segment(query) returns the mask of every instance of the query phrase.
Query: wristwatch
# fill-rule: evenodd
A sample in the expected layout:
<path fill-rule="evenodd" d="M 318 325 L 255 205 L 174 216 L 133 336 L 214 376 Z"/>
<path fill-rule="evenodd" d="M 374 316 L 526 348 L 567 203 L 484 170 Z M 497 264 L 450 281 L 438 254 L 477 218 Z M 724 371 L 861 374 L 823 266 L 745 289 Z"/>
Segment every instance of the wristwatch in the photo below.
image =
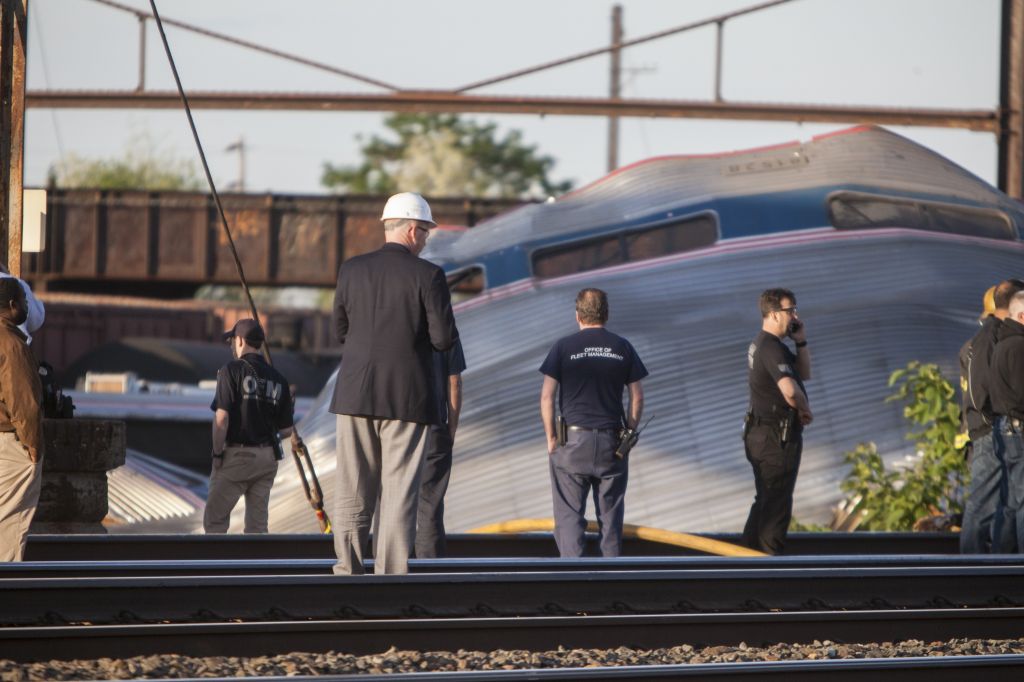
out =
<path fill-rule="evenodd" d="M 211 449 L 211 456 L 214 458 L 218 459 L 223 458 L 224 454 L 224 450 L 219 453 L 213 452 Z"/>
<path fill-rule="evenodd" d="M 795 342 L 795 346 L 798 348 L 802 348 L 808 345 L 808 343 L 805 339 L 805 341 L 799 342 Z"/>

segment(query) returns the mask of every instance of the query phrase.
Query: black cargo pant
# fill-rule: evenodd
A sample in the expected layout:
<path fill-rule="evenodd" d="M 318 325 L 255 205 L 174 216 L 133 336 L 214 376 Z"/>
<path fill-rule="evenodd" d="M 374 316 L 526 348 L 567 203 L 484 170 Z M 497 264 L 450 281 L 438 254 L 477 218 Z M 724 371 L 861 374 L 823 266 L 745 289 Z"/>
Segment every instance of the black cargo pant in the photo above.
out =
<path fill-rule="evenodd" d="M 755 498 L 750 510 L 743 532 L 743 545 L 773 555 L 782 553 L 792 513 L 793 497 L 802 451 L 802 438 L 800 434 L 791 434 L 785 446 L 781 443 L 778 429 L 771 425 L 758 425 L 750 428 L 744 439 L 746 456 L 753 469 L 755 484 Z"/>
<path fill-rule="evenodd" d="M 586 522 L 585 515 L 588 493 L 592 491 L 600 538 L 600 548 L 602 557 L 618 557 L 621 552 L 625 494 L 628 477 L 628 459 L 617 458 L 614 453 L 618 443 L 618 433 L 612 430 L 592 431 L 569 430 L 566 444 L 555 449 L 549 458 L 553 498 L 554 534 L 561 558 L 579 557 L 584 555 Z"/>
<path fill-rule="evenodd" d="M 446 552 L 446 536 L 444 524 L 444 497 L 449 484 L 452 461 L 453 443 L 447 425 L 429 427 L 426 453 L 424 457 L 418 506 L 415 545 L 415 557 L 420 558 L 434 558 L 443 557 Z"/>

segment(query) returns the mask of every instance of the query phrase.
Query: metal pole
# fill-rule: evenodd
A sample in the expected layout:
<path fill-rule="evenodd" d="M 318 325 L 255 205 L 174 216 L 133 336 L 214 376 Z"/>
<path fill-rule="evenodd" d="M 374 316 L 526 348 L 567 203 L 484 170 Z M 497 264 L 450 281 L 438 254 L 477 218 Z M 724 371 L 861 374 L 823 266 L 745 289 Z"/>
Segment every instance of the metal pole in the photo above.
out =
<path fill-rule="evenodd" d="M 137 16 L 139 23 L 139 54 L 138 79 L 136 91 L 142 92 L 145 88 L 146 52 L 146 15 L 139 13 Z"/>
<path fill-rule="evenodd" d="M 8 246 L 1 256 L 11 275 L 20 276 L 21 270 L 24 128 L 25 89 L 27 35 L 27 0 L 0 0 L 0 241 Z"/>
<path fill-rule="evenodd" d="M 622 5 L 614 5 L 612 11 L 612 21 L 610 63 L 610 88 L 609 95 L 611 100 L 618 100 L 621 95 L 621 45 L 623 36 L 622 15 Z M 608 121 L 608 154 L 607 169 L 609 173 L 618 167 L 619 127 L 619 117 L 611 114 Z"/>
<path fill-rule="evenodd" d="M 716 24 L 716 51 L 715 74 L 715 102 L 722 102 L 722 97 L 721 90 L 722 72 L 723 36 L 724 22 L 719 20 Z"/>
<path fill-rule="evenodd" d="M 239 186 L 238 188 L 240 192 L 245 192 L 246 188 L 246 168 L 245 145 L 244 137 L 240 137 L 238 142 L 239 152 Z"/>
<path fill-rule="evenodd" d="M 1024 0 L 1003 0 L 1002 5 L 999 127 L 998 132 L 998 186 L 1011 197 L 1018 199 L 1024 198 Z"/>

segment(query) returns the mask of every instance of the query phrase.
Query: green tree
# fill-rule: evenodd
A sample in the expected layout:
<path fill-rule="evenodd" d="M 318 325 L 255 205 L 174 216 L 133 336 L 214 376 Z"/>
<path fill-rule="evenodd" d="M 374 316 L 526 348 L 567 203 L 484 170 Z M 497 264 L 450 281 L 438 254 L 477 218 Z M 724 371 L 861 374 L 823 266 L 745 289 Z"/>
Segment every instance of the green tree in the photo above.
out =
<path fill-rule="evenodd" d="M 385 125 L 391 134 L 389 140 L 375 135 L 361 147 L 362 161 L 358 166 L 337 166 L 326 162 L 320 183 L 330 190 L 372 194 L 389 194 L 399 191 L 414 191 L 431 196 L 462 196 L 504 198 L 537 198 L 562 193 L 571 189 L 571 181 L 554 182 L 548 178 L 555 161 L 551 157 L 538 154 L 536 147 L 524 144 L 521 131 L 511 130 L 501 137 L 495 123 L 482 124 L 464 120 L 453 114 L 420 114 L 396 113 L 385 119 Z"/>
<path fill-rule="evenodd" d="M 86 158 L 71 154 L 63 158 L 49 174 L 57 187 L 125 190 L 132 189 L 197 191 L 203 186 L 192 162 L 175 156 L 173 152 L 160 149 L 149 134 L 137 134 L 128 141 L 122 156 L 100 159 Z"/>
<path fill-rule="evenodd" d="M 962 513 L 962 494 L 967 483 L 968 471 L 962 452 L 954 444 L 959 427 L 959 411 L 953 386 L 944 378 L 936 365 L 915 362 L 889 376 L 889 385 L 896 390 L 885 401 L 904 401 L 903 416 L 916 427 L 906 437 L 914 442 L 920 457 L 911 465 L 888 471 L 874 443 L 862 443 L 843 456 L 852 469 L 840 486 L 844 492 L 863 497 L 859 507 L 867 514 L 858 528 L 865 530 L 910 530 L 917 519 L 937 513 L 948 514 Z"/>

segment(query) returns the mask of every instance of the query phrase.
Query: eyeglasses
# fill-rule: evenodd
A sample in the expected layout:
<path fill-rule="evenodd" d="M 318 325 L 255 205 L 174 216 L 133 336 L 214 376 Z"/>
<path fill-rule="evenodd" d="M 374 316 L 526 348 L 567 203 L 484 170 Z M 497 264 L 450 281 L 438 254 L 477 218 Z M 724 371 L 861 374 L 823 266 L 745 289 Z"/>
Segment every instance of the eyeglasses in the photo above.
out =
<path fill-rule="evenodd" d="M 782 312 L 790 314 L 797 314 L 797 307 L 795 306 L 780 308 L 775 311 Z"/>
<path fill-rule="evenodd" d="M 426 227 L 424 227 L 420 225 L 416 225 L 415 228 L 417 231 L 421 231 L 429 234 L 430 229 Z"/>

